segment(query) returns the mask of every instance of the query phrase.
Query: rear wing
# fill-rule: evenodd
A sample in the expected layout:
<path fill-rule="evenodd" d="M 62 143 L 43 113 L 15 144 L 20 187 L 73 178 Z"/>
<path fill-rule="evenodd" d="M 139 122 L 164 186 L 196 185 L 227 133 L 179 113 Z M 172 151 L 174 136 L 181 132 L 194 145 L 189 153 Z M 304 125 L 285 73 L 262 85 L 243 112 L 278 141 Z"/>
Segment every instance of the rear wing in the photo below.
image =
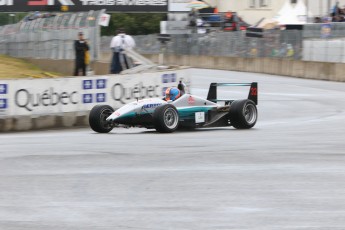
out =
<path fill-rule="evenodd" d="M 253 101 L 257 106 L 258 102 L 258 84 L 257 82 L 254 82 L 250 83 L 211 83 L 210 86 L 207 98 L 207 100 L 215 102 L 220 101 L 232 101 L 230 100 L 218 99 L 217 96 L 217 87 L 220 86 L 250 86 L 249 94 L 248 95 L 248 99 Z"/>

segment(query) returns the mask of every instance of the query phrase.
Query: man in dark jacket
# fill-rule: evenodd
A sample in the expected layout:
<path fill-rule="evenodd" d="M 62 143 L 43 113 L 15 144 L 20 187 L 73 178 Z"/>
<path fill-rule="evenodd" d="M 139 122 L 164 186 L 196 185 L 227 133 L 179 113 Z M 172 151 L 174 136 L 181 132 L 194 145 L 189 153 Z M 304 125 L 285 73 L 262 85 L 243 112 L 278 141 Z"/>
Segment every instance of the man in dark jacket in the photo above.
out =
<path fill-rule="evenodd" d="M 86 76 L 86 69 L 85 56 L 85 52 L 89 50 L 89 46 L 83 36 L 83 34 L 84 33 L 80 32 L 78 34 L 79 39 L 77 40 L 75 40 L 74 47 L 76 52 L 75 67 L 74 76 L 79 76 L 79 72 L 82 71 L 82 75 L 85 76 Z"/>

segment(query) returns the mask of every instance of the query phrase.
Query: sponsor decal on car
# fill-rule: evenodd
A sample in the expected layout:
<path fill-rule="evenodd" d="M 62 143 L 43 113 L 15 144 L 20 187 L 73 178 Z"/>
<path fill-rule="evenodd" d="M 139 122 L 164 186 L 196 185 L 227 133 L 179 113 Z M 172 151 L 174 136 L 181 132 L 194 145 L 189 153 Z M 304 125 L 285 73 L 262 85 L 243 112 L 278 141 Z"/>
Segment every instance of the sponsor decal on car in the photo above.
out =
<path fill-rule="evenodd" d="M 188 99 L 188 104 L 190 105 L 194 105 L 195 104 L 195 100 L 191 95 Z"/>
<path fill-rule="evenodd" d="M 195 123 L 201 123 L 205 122 L 205 113 L 203 112 L 196 112 L 195 115 Z"/>
<path fill-rule="evenodd" d="M 155 108 L 161 105 L 161 103 L 157 103 L 153 104 L 149 104 L 143 105 L 142 109 L 143 108 L 146 109 L 151 108 Z"/>

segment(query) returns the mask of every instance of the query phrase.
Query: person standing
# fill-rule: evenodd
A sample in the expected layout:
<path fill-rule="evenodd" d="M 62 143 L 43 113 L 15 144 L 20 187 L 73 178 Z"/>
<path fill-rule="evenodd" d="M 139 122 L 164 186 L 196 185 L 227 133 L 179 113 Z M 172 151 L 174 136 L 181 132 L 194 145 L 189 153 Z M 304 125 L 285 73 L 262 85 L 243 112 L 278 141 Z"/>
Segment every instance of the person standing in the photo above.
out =
<path fill-rule="evenodd" d="M 85 60 L 85 52 L 89 50 L 89 46 L 87 42 L 84 38 L 84 36 L 82 32 L 79 32 L 78 35 L 78 40 L 75 40 L 74 46 L 76 54 L 74 76 L 79 76 L 80 71 L 82 72 L 82 76 L 86 76 L 86 65 L 87 67 Z"/>
<path fill-rule="evenodd" d="M 131 36 L 126 34 L 124 30 L 125 29 L 120 29 L 117 31 L 117 35 L 112 38 L 111 42 L 110 47 L 113 53 L 113 54 L 110 71 L 111 74 L 118 74 L 123 70 L 128 69 L 131 67 L 130 62 L 128 58 L 125 54 L 124 51 L 127 49 L 133 49 L 136 45 L 134 40 Z"/>

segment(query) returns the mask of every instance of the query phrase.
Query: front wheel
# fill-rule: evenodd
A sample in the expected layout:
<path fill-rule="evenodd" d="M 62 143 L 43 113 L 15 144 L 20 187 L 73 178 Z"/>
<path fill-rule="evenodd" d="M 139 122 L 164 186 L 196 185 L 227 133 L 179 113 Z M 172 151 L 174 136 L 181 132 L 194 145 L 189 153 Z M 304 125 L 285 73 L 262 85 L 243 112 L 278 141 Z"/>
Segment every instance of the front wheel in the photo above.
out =
<path fill-rule="evenodd" d="M 114 111 L 114 110 L 111 106 L 105 105 L 95 105 L 90 112 L 89 119 L 89 124 L 93 131 L 100 133 L 106 133 L 110 132 L 113 128 L 113 125 L 110 123 L 106 121 L 106 118 L 110 116 Z"/>
<path fill-rule="evenodd" d="M 246 99 L 244 100 L 237 100 L 232 103 L 230 107 L 230 111 L 229 114 L 230 118 L 230 122 L 232 126 L 238 129 L 249 129 L 253 127 L 256 123 L 258 115 L 256 106 L 254 102 L 250 100 Z"/>
<path fill-rule="evenodd" d="M 175 131 L 178 127 L 179 123 L 179 119 L 178 112 L 175 106 L 174 106 L 170 104 L 165 104 L 156 108 L 153 114 L 153 120 L 154 126 L 157 131 L 161 133 L 171 133 Z"/>

